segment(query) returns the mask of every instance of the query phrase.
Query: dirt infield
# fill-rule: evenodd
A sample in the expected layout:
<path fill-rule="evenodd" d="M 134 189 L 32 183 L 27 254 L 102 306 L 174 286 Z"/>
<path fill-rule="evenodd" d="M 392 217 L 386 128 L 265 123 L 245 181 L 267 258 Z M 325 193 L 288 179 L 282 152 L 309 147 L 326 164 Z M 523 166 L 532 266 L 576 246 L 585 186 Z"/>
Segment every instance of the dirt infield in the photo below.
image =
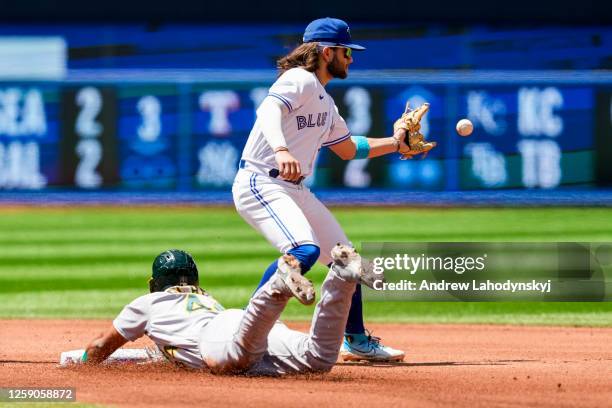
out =
<path fill-rule="evenodd" d="M 303 406 L 311 408 L 326 406 L 468 406 L 505 407 L 515 405 L 529 406 L 590 407 L 609 406 L 612 400 L 612 328 L 576 328 L 446 325 L 371 325 L 372 330 L 394 346 L 408 350 L 406 362 L 392 365 L 338 364 L 330 374 L 274 378 L 221 377 L 199 372 L 185 371 L 164 365 L 140 366 L 129 364 L 101 367 L 57 368 L 60 351 L 81 348 L 96 334 L 109 325 L 108 321 L 38 320 L 2 320 L 0 324 L 0 387 L 77 387 L 77 401 L 119 406 L 234 406 Z M 149 342 L 140 340 L 129 347 L 142 347 Z M 306 324 L 289 324 L 296 329 L 305 330 Z"/>

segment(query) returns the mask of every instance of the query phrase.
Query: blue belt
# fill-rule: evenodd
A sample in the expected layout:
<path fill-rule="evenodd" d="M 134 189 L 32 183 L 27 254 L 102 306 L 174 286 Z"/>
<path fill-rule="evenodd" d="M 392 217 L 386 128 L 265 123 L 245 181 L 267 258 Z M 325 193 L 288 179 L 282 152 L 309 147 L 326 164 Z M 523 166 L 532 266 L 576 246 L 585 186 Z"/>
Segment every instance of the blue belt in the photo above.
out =
<path fill-rule="evenodd" d="M 280 173 L 278 169 L 274 168 L 269 170 L 268 175 L 273 178 L 277 178 L 278 177 Z M 281 179 L 281 181 L 291 183 L 296 185 L 300 185 L 304 179 L 304 176 L 300 176 L 299 180 L 293 181 L 285 180 Z M 241 169 L 245 169 L 247 164 L 245 160 L 241 159 L 239 162 L 239 168 Z"/>

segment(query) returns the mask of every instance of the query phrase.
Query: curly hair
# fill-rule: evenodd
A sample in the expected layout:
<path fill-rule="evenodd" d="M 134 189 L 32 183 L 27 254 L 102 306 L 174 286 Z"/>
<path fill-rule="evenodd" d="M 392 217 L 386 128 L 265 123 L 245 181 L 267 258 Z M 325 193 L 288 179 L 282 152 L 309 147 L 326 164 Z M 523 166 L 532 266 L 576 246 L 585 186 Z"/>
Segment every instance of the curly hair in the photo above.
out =
<path fill-rule="evenodd" d="M 319 65 L 319 52 L 318 43 L 314 42 L 310 43 L 305 43 L 300 45 L 287 55 L 281 58 L 277 61 L 278 77 L 288 70 L 297 67 L 301 67 L 310 72 L 316 71 Z"/>

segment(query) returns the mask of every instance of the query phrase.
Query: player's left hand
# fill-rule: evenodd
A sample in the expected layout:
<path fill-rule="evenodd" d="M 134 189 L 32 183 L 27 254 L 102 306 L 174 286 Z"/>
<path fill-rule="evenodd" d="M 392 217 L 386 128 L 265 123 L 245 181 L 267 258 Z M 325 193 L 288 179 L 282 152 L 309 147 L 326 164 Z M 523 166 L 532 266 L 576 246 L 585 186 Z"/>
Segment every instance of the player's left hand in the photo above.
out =
<path fill-rule="evenodd" d="M 393 137 L 396 141 L 398 147 L 397 152 L 401 154 L 400 160 L 412 159 L 414 155 L 417 155 L 418 153 L 411 150 L 409 145 L 406 142 L 407 136 L 407 132 L 403 129 L 399 129 L 394 133 Z"/>
<path fill-rule="evenodd" d="M 414 110 L 409 107 L 408 102 L 404 113 L 394 124 L 394 136 L 399 142 L 399 146 L 398 151 L 401 155 L 401 159 L 412 159 L 414 156 L 422 153 L 424 159 L 430 150 L 437 146 L 437 142 L 427 142 L 420 131 L 421 127 L 420 122 L 429 109 L 429 104 L 425 103 Z"/>

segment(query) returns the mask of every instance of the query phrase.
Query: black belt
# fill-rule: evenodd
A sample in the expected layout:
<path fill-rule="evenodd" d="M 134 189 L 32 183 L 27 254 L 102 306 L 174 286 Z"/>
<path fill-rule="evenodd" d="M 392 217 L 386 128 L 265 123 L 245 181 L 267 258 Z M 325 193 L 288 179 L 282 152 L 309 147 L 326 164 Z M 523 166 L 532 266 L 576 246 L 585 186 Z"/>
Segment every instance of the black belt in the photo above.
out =
<path fill-rule="evenodd" d="M 280 173 L 278 169 L 274 168 L 270 170 L 269 169 L 268 175 L 273 178 L 277 178 L 278 177 Z M 293 181 L 281 179 L 283 181 L 291 183 L 296 185 L 300 185 L 304 179 L 304 176 L 300 176 L 297 181 Z"/>
<path fill-rule="evenodd" d="M 268 175 L 273 178 L 277 178 L 279 176 L 280 172 L 278 169 L 274 168 L 269 170 Z M 287 180 L 281 179 L 283 181 L 291 183 L 296 185 L 300 185 L 304 179 L 305 178 L 304 176 L 300 176 L 298 180 L 294 181 Z M 242 158 L 239 163 L 239 168 L 241 169 L 245 169 L 246 167 L 246 161 Z"/>

